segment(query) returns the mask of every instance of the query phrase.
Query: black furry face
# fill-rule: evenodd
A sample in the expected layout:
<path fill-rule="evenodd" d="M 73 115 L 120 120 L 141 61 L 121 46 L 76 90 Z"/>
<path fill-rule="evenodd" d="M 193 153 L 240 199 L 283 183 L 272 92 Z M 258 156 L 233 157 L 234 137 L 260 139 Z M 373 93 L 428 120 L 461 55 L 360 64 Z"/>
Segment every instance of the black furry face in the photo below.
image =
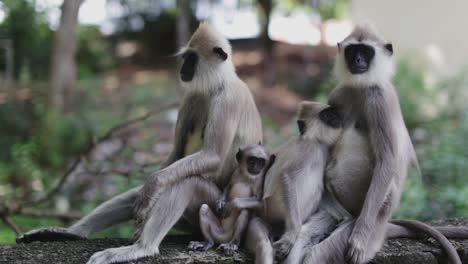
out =
<path fill-rule="evenodd" d="M 327 125 L 333 128 L 338 128 L 342 127 L 342 120 L 337 108 L 335 107 L 328 107 L 320 112 L 319 115 L 320 120 Z"/>
<path fill-rule="evenodd" d="M 369 69 L 371 62 L 375 55 L 375 51 L 373 47 L 365 44 L 352 44 L 345 47 L 344 54 L 345 58 L 348 69 L 352 74 L 361 74 L 367 72 Z"/>
<path fill-rule="evenodd" d="M 298 130 L 299 128 L 300 135 L 303 135 L 306 131 L 306 125 L 304 120 L 297 120 Z"/>
<path fill-rule="evenodd" d="M 180 76 L 182 81 L 187 82 L 191 81 L 194 77 L 196 69 L 197 64 L 199 59 L 198 54 L 193 51 L 186 51 L 182 56 L 183 61 L 182 66 L 180 72 Z"/>
<path fill-rule="evenodd" d="M 260 173 L 263 169 L 265 167 L 266 161 L 265 159 L 256 157 L 254 156 L 248 156 L 246 159 L 247 170 L 250 174 L 255 175 Z"/>

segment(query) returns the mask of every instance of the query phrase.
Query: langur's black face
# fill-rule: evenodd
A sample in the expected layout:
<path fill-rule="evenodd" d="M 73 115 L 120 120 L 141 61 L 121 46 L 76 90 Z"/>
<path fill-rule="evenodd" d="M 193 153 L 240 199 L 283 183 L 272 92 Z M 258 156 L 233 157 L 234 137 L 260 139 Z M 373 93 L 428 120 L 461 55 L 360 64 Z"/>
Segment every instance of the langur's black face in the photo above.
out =
<path fill-rule="evenodd" d="M 254 156 L 244 156 L 242 150 L 239 150 L 237 154 L 236 153 L 236 158 L 239 164 L 240 164 L 245 161 L 245 165 L 249 174 L 253 175 L 257 175 L 260 174 L 265 167 L 266 165 L 266 159 L 260 157 Z"/>
<path fill-rule="evenodd" d="M 259 174 L 264 168 L 266 164 L 266 160 L 265 159 L 253 156 L 248 156 L 246 159 L 247 170 L 250 174 L 255 175 Z"/>
<path fill-rule="evenodd" d="M 199 65 L 200 61 L 200 55 L 196 51 L 192 50 L 188 50 L 182 54 L 182 65 L 180 71 L 180 77 L 183 82 L 188 82 L 192 81 L 195 75 L 197 70 L 197 66 Z M 228 56 L 226 52 L 222 48 L 218 47 L 214 47 L 212 50 L 214 56 L 219 60 L 223 61 L 227 60 Z"/>
<path fill-rule="evenodd" d="M 364 44 L 351 44 L 346 46 L 344 52 L 345 59 L 348 69 L 351 74 L 362 74 L 368 71 L 371 63 L 375 55 L 375 49 L 371 46 Z"/>
<path fill-rule="evenodd" d="M 182 81 L 184 82 L 188 82 L 192 80 L 195 74 L 196 68 L 199 58 L 198 54 L 193 51 L 186 51 L 182 56 L 182 61 L 183 59 L 182 66 L 180 72 L 180 76 Z"/>

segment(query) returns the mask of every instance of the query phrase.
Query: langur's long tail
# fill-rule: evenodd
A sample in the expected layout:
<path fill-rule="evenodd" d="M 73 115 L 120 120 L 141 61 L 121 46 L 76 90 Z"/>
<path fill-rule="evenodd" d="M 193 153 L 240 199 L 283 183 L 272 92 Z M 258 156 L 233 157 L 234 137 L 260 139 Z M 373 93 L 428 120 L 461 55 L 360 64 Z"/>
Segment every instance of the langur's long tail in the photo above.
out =
<path fill-rule="evenodd" d="M 441 244 L 442 248 L 446 251 L 448 258 L 452 264 L 460 264 L 462 263 L 458 254 L 452 243 L 446 237 L 455 238 L 468 238 L 468 227 L 433 227 L 421 222 L 413 220 L 391 220 L 388 229 L 387 234 L 387 238 L 410 237 L 408 238 L 421 237 L 421 233 L 427 234 L 433 238 Z"/>

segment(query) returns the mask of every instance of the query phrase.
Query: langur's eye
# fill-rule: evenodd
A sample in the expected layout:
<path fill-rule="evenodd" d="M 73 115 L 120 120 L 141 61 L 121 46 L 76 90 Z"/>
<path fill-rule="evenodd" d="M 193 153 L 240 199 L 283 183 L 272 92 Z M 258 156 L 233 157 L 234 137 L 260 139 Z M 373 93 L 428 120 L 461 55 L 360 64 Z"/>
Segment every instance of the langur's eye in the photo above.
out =
<path fill-rule="evenodd" d="M 247 165 L 250 166 L 257 166 L 262 167 L 264 166 L 266 162 L 265 159 L 254 157 L 252 156 L 247 158 Z"/>

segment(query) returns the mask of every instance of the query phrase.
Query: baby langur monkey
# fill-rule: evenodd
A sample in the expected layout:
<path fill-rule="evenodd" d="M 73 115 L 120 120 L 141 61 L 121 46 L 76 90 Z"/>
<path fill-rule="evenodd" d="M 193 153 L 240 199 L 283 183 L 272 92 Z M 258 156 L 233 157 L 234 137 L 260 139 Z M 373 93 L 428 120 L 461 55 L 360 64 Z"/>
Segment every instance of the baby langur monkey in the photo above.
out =
<path fill-rule="evenodd" d="M 238 166 L 233 175 L 229 184 L 224 190 L 221 199 L 217 200 L 216 207 L 216 211 L 224 215 L 220 220 L 206 203 L 200 207 L 199 213 L 201 230 L 205 238 L 204 242 L 196 241 L 190 241 L 188 248 L 191 250 L 197 250 L 204 251 L 210 249 L 217 243 L 221 243 L 218 249 L 223 250 L 226 255 L 232 255 L 238 250 L 241 238 L 247 226 L 249 219 L 249 209 L 258 209 L 262 207 L 261 199 L 263 192 L 264 177 L 267 170 L 274 163 L 275 155 L 268 156 L 263 146 L 259 144 L 252 144 L 239 149 L 236 155 Z M 248 205 L 244 204 L 244 208 L 241 209 L 237 207 L 243 201 L 248 200 Z"/>
<path fill-rule="evenodd" d="M 255 252 L 256 263 L 273 263 L 273 250 L 278 259 L 284 259 L 290 252 L 303 230 L 303 225 L 309 218 L 313 214 L 320 210 L 319 206 L 324 189 L 323 180 L 325 167 L 330 149 L 338 139 L 342 129 L 342 120 L 335 108 L 316 102 L 301 102 L 299 110 L 299 117 L 298 124 L 300 135 L 291 139 L 276 150 L 276 160 L 272 167 L 267 172 L 265 179 L 264 209 L 260 217 L 252 220 L 249 228 L 247 241 L 249 249 Z M 309 230 L 307 240 L 311 243 L 318 243 L 329 230 L 325 228 L 321 229 L 316 229 L 312 226 L 313 231 Z M 283 235 L 271 246 L 269 230 L 273 230 L 273 236 L 279 233 Z M 334 219 L 329 216 L 325 222 L 330 223 L 330 228 L 334 227 Z"/>

